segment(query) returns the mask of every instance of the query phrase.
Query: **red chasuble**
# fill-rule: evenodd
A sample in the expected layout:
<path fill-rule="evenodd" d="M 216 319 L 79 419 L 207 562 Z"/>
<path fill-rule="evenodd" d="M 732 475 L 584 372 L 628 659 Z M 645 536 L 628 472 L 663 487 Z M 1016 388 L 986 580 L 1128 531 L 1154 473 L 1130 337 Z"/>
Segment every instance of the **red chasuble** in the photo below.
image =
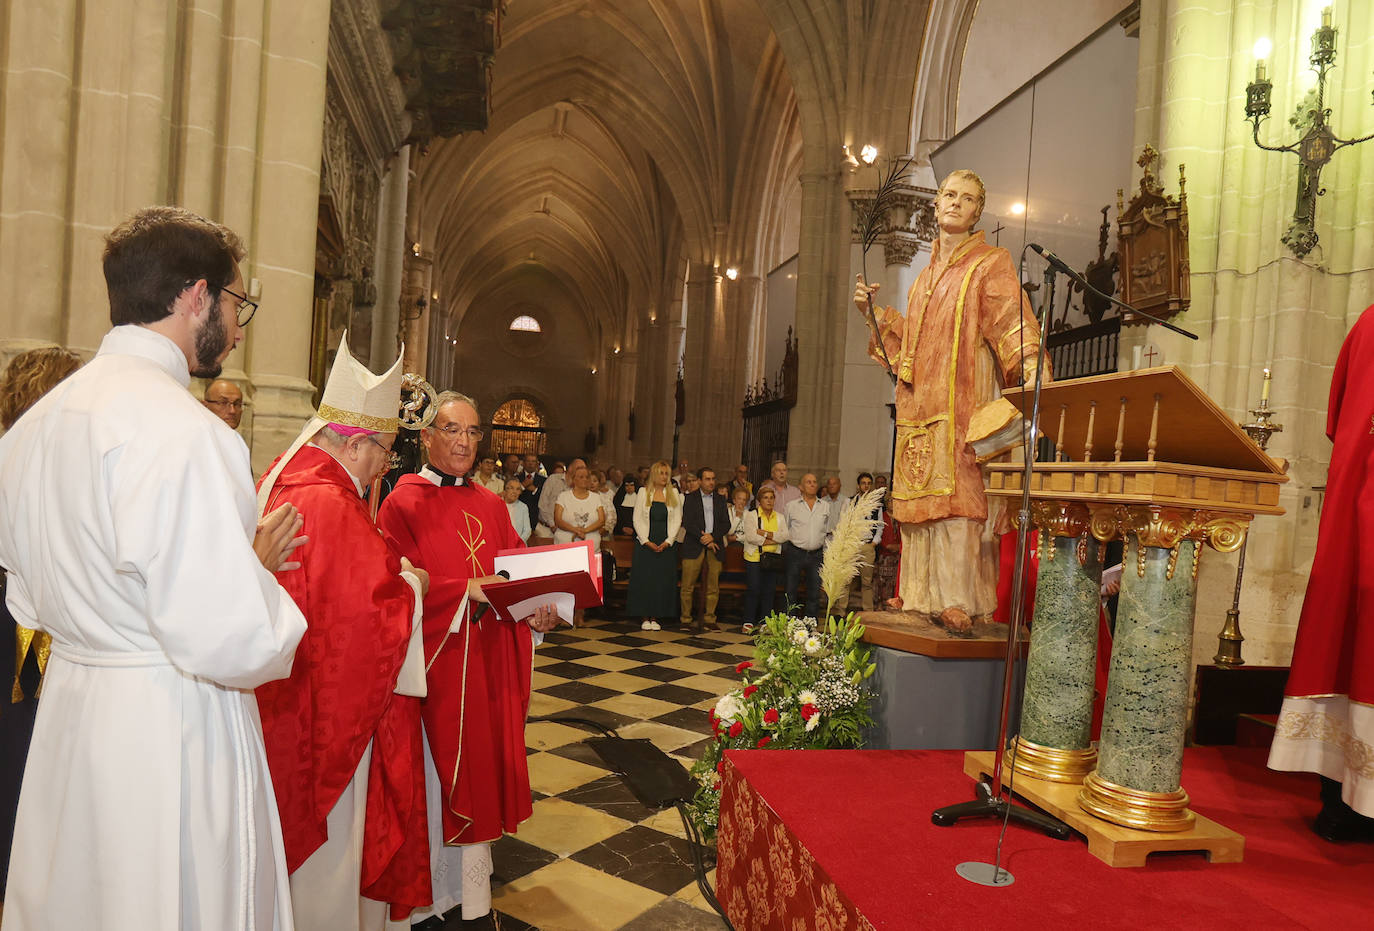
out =
<path fill-rule="evenodd" d="M 326 818 L 354 775 L 369 741 L 374 741 L 368 779 L 361 895 L 392 904 L 394 916 L 432 902 L 424 792 L 423 752 L 418 699 L 393 694 L 412 629 L 414 592 L 400 575 L 401 562 L 371 520 L 349 474 L 327 452 L 307 445 L 299 450 L 277 479 L 266 510 L 293 503 L 303 516 L 308 543 L 294 554 L 302 568 L 277 576 L 309 622 L 289 677 L 256 688 L 268 760 L 280 813 L 289 871 L 294 871 L 327 840 Z"/>
<path fill-rule="evenodd" d="M 1320 698 L 1345 695 L 1353 702 L 1374 706 L 1374 547 L 1366 533 L 1374 524 L 1374 309 L 1367 308 L 1348 335 L 1336 362 L 1329 402 L 1327 432 L 1333 446 L 1315 556 L 1298 629 L 1290 676 L 1285 692 L 1286 696 Z"/>
<path fill-rule="evenodd" d="M 515 830 L 532 812 L 524 735 L 530 693 L 533 649 L 532 633 L 527 624 L 502 621 L 488 610 L 475 624 L 465 617 L 457 632 L 449 633 L 470 579 L 492 574 L 497 551 L 525 546 L 512 527 L 506 503 L 489 490 L 470 484 L 439 486 L 419 475 L 404 476 L 380 509 L 378 522 L 398 552 L 431 574 L 431 584 L 423 609 L 428 695 L 421 705 L 425 729 L 446 802 L 442 815 L 445 844 L 469 844 L 491 841 Z"/>

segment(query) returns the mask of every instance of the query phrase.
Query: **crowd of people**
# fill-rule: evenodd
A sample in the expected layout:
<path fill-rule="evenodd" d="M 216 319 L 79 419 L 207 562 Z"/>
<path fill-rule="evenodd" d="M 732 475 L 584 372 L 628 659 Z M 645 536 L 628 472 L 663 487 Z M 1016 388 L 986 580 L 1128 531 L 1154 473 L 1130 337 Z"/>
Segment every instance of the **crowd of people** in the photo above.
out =
<path fill-rule="evenodd" d="M 780 590 L 786 602 L 813 617 L 821 611 L 819 569 L 826 544 L 842 510 L 875 487 L 887 487 L 887 475 L 859 472 L 852 494 L 844 495 L 841 477 L 804 474 L 796 485 L 788 483 L 788 464 L 777 460 L 756 489 L 745 463 L 729 469 L 690 468 L 687 460 L 680 460 L 675 471 L 665 459 L 627 472 L 613 465 L 603 471 L 582 459 L 544 465 L 537 454 L 509 455 L 496 471 L 497 456 L 487 455 L 473 480 L 503 492 L 521 537 L 533 544 L 591 540 L 614 565 L 612 539 L 617 536 L 634 539 L 625 613 L 640 620 L 643 631 L 661 630 L 665 623 L 708 630 L 719 629 L 720 578 L 731 547 L 739 551 L 746 586 L 739 623 L 755 623 L 774 608 Z M 857 582 L 863 611 L 872 611 L 895 597 L 899 526 L 892 519 L 890 501 L 870 516 L 884 522 L 863 545 L 863 565 Z M 694 600 L 699 583 L 705 591 L 703 616 L 697 621 Z M 849 607 L 850 591 L 839 594 L 832 609 L 841 614 Z"/>

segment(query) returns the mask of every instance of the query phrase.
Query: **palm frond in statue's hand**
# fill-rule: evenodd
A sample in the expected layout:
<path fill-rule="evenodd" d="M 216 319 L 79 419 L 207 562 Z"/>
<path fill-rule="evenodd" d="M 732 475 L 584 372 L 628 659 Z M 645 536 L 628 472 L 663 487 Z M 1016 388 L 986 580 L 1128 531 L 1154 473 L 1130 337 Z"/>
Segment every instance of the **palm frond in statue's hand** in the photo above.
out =
<path fill-rule="evenodd" d="M 905 183 L 914 162 L 913 158 L 896 158 L 889 160 L 886 169 L 877 169 L 879 176 L 879 184 L 869 204 L 859 206 L 858 227 L 862 249 L 863 284 L 868 285 L 866 256 L 884 230 L 888 213 L 897 205 L 901 188 Z M 887 353 L 876 318 L 871 296 L 867 300 L 868 321 L 890 377 L 896 382 L 895 369 Z"/>
<path fill-rule="evenodd" d="M 876 488 L 864 494 L 844 508 L 832 532 L 830 541 L 826 547 L 819 572 L 822 587 L 827 595 L 827 615 L 841 592 L 845 592 L 864 561 L 862 548 L 865 543 L 872 540 L 875 532 L 882 523 L 881 506 L 885 489 Z M 880 514 L 876 519 L 870 516 L 876 511 Z"/>

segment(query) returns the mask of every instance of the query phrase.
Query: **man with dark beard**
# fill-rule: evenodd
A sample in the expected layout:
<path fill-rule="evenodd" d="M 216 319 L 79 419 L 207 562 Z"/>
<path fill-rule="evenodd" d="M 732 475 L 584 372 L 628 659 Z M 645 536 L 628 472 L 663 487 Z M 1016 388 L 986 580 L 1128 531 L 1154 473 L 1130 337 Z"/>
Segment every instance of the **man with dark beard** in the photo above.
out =
<path fill-rule="evenodd" d="M 285 569 L 301 522 L 291 507 L 267 516 L 255 539 L 256 503 L 246 445 L 186 390 L 191 375 L 215 378 L 253 309 L 243 292 L 241 241 L 231 230 L 178 207 L 145 208 L 109 234 L 103 258 L 113 326 L 92 361 L 39 400 L 0 441 L 0 561 L 9 571 L 7 603 L 19 623 L 51 634 L 51 654 L 19 804 L 5 911 L 6 927 L 101 927 L 167 931 L 189 928 L 286 930 L 293 927 L 282 840 L 252 688 L 288 674 L 306 621 L 272 573 Z"/>

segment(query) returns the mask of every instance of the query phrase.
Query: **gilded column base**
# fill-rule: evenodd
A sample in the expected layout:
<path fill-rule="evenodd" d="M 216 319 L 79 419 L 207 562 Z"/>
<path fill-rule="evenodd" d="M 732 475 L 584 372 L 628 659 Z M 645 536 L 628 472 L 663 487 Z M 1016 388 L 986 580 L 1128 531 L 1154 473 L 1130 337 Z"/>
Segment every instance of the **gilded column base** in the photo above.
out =
<path fill-rule="evenodd" d="M 1195 816 L 1187 807 L 1189 796 L 1182 788 L 1170 793 L 1149 792 L 1127 788 L 1104 780 L 1094 770 L 1085 777 L 1078 799 L 1080 808 L 1101 819 L 1127 827 L 1148 831 L 1169 832 L 1188 830 L 1194 824 Z"/>
<path fill-rule="evenodd" d="M 1011 760 L 1014 771 L 1030 777 L 1049 781 L 1074 784 L 1082 783 L 1085 777 L 1095 769 L 1097 762 L 1097 751 L 1093 748 L 1078 750 L 1062 749 L 1035 744 L 1019 736 L 1013 740 L 1013 749 L 1009 750 L 1007 759 Z"/>

